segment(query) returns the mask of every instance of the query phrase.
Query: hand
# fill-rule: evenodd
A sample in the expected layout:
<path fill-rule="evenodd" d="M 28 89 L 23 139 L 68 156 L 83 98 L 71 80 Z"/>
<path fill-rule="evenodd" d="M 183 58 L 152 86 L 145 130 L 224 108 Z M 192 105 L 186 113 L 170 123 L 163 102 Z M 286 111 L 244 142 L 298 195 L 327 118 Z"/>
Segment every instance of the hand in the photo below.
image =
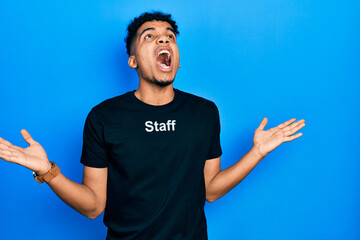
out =
<path fill-rule="evenodd" d="M 265 131 L 263 130 L 269 120 L 265 117 L 260 124 L 260 125 L 255 131 L 253 141 L 254 147 L 261 156 L 264 157 L 272 151 L 282 143 L 285 142 L 291 141 L 300 137 L 303 133 L 299 133 L 292 135 L 305 126 L 305 120 L 300 120 L 294 123 L 293 122 L 297 119 L 291 119 L 281 124 L 276 127 L 269 129 Z"/>
<path fill-rule="evenodd" d="M 21 133 L 24 139 L 30 146 L 26 148 L 22 148 L 11 144 L 11 143 L 0 137 L 0 157 L 6 161 L 18 164 L 23 166 L 35 172 L 39 175 L 41 175 L 47 172 L 51 169 L 51 165 L 48 160 L 46 152 L 43 148 L 39 143 L 32 139 L 31 135 L 25 130 L 23 129 Z"/>

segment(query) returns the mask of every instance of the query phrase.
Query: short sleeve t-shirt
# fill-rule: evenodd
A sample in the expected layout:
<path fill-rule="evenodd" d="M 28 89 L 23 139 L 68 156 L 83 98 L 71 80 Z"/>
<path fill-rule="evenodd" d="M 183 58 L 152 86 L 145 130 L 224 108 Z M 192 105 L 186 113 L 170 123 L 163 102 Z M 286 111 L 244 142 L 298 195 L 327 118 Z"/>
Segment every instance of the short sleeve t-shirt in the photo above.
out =
<path fill-rule="evenodd" d="M 85 122 L 82 154 L 81 161 L 85 166 L 100 168 L 108 167 L 107 199 L 104 217 L 104 223 L 108 228 L 107 239 L 128 239 L 147 240 L 151 239 L 168 240 L 198 240 L 207 239 L 207 227 L 204 211 L 205 197 L 204 166 L 206 160 L 216 158 L 221 155 L 219 114 L 216 105 L 212 102 L 197 96 L 175 89 L 175 98 L 169 104 L 158 106 L 149 105 L 136 98 L 133 91 L 105 101 L 94 107 L 90 112 Z"/>

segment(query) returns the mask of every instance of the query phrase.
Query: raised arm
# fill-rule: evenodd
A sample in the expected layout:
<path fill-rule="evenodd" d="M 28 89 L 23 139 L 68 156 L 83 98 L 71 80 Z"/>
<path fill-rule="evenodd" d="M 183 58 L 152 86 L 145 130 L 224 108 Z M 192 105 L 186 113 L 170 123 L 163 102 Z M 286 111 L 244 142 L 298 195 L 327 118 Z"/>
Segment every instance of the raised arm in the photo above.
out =
<path fill-rule="evenodd" d="M 77 183 L 64 176 L 61 172 L 48 183 L 52 190 L 66 203 L 71 207 L 85 216 L 91 219 L 95 219 L 97 217 L 104 211 L 106 202 L 107 169 L 108 168 L 95 168 L 84 166 L 83 175 L 83 180 L 82 184 Z M 4 139 L 0 138 L 0 158 L 6 161 L 21 165 L 33 171 L 38 175 L 42 175 L 50 170 L 51 166 L 45 151 L 39 143 L 34 140 L 26 130 L 22 130 L 21 133 L 24 139 L 30 146 L 26 148 L 22 148 L 14 145 Z"/>
<path fill-rule="evenodd" d="M 221 171 L 220 162 L 220 157 L 215 159 L 210 159 L 206 161 L 204 169 L 205 184 L 206 190 L 206 197 L 207 201 L 212 202 L 223 196 L 242 181 L 255 167 L 259 162 L 265 158 L 265 156 L 276 148 L 282 143 L 291 141 L 300 137 L 302 133 L 294 134 L 305 126 L 305 120 L 294 121 L 297 119 L 291 119 L 283 123 L 278 126 L 265 131 L 264 128 L 266 126 L 268 119 L 264 118 L 255 132 L 253 140 L 253 146 L 249 152 L 245 154 L 242 158 L 233 165 Z"/>

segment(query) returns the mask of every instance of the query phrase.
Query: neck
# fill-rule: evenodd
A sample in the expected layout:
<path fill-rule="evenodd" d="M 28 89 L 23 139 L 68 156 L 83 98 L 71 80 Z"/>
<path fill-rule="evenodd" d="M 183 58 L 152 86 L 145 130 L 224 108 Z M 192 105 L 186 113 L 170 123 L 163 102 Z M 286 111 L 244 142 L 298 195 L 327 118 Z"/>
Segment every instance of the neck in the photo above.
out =
<path fill-rule="evenodd" d="M 148 83 L 144 83 L 140 82 L 138 89 L 135 92 L 135 96 L 141 101 L 147 104 L 152 105 L 158 106 L 167 104 L 171 102 L 174 98 L 175 94 L 173 87 L 173 83 L 165 87 L 161 87 L 154 84 Z"/>

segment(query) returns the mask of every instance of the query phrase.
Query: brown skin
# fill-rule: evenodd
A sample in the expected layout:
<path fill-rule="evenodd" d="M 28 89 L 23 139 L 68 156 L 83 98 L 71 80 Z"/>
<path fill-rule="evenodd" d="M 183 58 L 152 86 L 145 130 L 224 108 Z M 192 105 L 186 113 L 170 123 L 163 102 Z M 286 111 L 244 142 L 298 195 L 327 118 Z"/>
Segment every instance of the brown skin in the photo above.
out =
<path fill-rule="evenodd" d="M 175 34 L 170 30 L 171 26 L 169 23 L 160 21 L 152 21 L 150 22 L 146 22 L 138 29 L 136 38 L 132 47 L 132 54 L 129 58 L 128 63 L 130 67 L 136 69 L 139 77 L 139 86 L 134 95 L 142 101 L 151 105 L 163 105 L 169 103 L 174 97 L 173 83 L 165 87 L 161 87 L 154 83 L 155 80 L 162 82 L 170 82 L 174 81 L 177 71 L 180 66 L 180 56 Z M 166 47 L 171 49 L 172 54 L 171 58 L 172 66 L 172 71 L 166 72 L 160 70 L 156 63 L 156 50 L 162 47 Z M 143 31 L 149 28 L 154 28 L 151 30 L 147 30 L 140 36 Z"/>
<path fill-rule="evenodd" d="M 159 21 L 145 22 L 139 29 L 133 46 L 133 50 L 128 62 L 129 66 L 136 69 L 139 76 L 139 86 L 135 93 L 136 97 L 147 104 L 156 105 L 165 105 L 174 99 L 173 81 L 180 66 L 180 56 L 175 37 L 170 36 L 174 34 L 169 30 L 170 24 Z M 263 158 L 282 143 L 294 140 L 303 134 L 294 134 L 306 125 L 304 120 L 295 121 L 295 119 L 289 120 L 278 126 L 265 131 L 264 128 L 268 122 L 265 117 L 255 132 L 253 140 L 253 148 L 231 167 L 221 170 L 220 157 L 206 161 L 204 169 L 204 173 L 206 192 L 206 198 L 209 202 L 213 202 L 224 195 L 242 181 Z M 107 168 L 95 168 L 84 166 L 82 184 L 71 181 L 61 173 L 54 178 L 48 184 L 59 197 L 70 206 L 85 216 L 92 219 L 96 218 L 104 211 L 106 203 Z M 4 139 L 0 138 L 0 157 L 6 161 L 21 165 L 41 175 L 47 172 L 51 167 L 46 153 L 40 144 L 34 140 L 26 130 L 22 130 L 21 133 L 25 141 L 29 144 L 29 148 L 21 148 L 12 144 Z M 156 51 L 161 47 L 168 47 L 172 53 L 172 68 L 169 72 L 161 70 L 156 63 Z M 164 87 L 157 85 L 155 81 L 169 82 L 170 84 Z M 140 35 L 146 28 L 154 28 L 147 31 Z"/>
<path fill-rule="evenodd" d="M 132 54 L 129 58 L 128 64 L 131 68 L 135 68 L 138 74 L 140 83 L 146 81 L 151 83 L 154 79 L 165 82 L 174 81 L 177 71 L 180 66 L 180 56 L 175 34 L 170 30 L 171 26 L 169 23 L 160 21 L 145 22 L 138 30 L 136 38 L 132 46 Z M 156 63 L 156 50 L 161 47 L 166 47 L 170 48 L 172 52 L 171 61 L 174 69 L 170 72 L 164 72 L 159 69 Z M 149 29 L 144 32 L 145 29 Z"/>
<path fill-rule="evenodd" d="M 206 190 L 206 197 L 207 201 L 212 202 L 223 196 L 241 182 L 265 156 L 276 148 L 282 143 L 292 141 L 302 136 L 302 133 L 294 134 L 305 126 L 305 120 L 300 120 L 295 123 L 295 119 L 291 119 L 273 128 L 266 130 L 263 129 L 266 126 L 268 119 L 264 118 L 255 132 L 253 140 L 253 145 L 249 152 L 244 155 L 240 160 L 230 167 L 223 170 L 221 170 L 220 161 L 220 157 L 206 162 L 205 164 L 204 171 Z"/>
<path fill-rule="evenodd" d="M 48 184 L 57 195 L 66 203 L 71 207 L 85 216 L 91 219 L 95 218 L 101 214 L 105 208 L 106 200 L 107 172 L 107 168 L 93 168 L 84 166 L 83 173 L 83 182 L 80 184 L 70 180 L 61 173 L 51 180 Z M 34 140 L 26 130 L 22 130 L 21 133 L 24 139 L 30 146 L 26 148 L 22 148 L 15 146 L 4 139 L 0 138 L 0 157 L 6 161 L 21 165 L 35 172 L 39 175 L 46 173 L 51 167 L 45 151 L 39 143 Z"/>

